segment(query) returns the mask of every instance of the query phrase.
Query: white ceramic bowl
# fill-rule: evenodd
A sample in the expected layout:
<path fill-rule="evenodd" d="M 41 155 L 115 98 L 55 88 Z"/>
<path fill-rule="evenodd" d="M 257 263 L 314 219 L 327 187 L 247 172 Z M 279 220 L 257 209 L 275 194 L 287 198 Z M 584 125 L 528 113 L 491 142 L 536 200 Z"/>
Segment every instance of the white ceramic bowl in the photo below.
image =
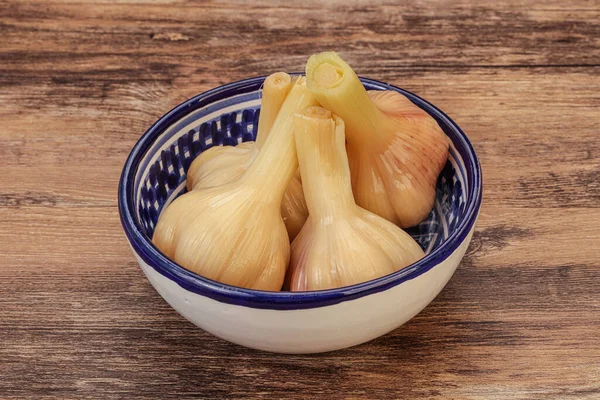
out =
<path fill-rule="evenodd" d="M 433 300 L 446 284 L 459 264 L 469 244 L 480 207 L 482 186 L 480 167 L 473 149 L 465 135 L 451 119 L 431 104 L 411 93 L 378 81 L 360 78 L 367 89 L 399 91 L 435 118 L 451 140 L 449 161 L 439 177 L 436 204 L 428 219 L 409 231 L 426 251 L 426 257 L 416 263 L 390 275 L 364 283 L 338 289 L 308 292 L 265 292 L 229 286 L 204 278 L 181 267 L 164 256 L 150 243 L 153 229 L 162 208 L 185 190 L 185 174 L 193 158 L 212 145 L 234 145 L 254 138 L 258 120 L 259 92 L 264 76 L 225 85 L 196 96 L 172 110 L 156 122 L 139 140 L 126 161 L 119 186 L 119 209 L 124 230 L 138 262 L 151 283 L 166 301 L 183 316 L 202 329 L 228 341 L 252 348 L 281 353 L 312 353 L 336 350 L 369 341 L 398 327 L 416 315 Z"/>

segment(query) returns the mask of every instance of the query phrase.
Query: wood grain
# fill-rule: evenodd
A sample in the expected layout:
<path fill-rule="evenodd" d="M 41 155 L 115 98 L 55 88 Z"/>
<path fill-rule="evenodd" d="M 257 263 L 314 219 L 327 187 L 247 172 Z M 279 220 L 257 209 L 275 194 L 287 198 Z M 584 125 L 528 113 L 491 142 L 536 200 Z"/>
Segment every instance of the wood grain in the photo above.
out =
<path fill-rule="evenodd" d="M 495 1 L 492 6 L 469 0 L 417 1 L 407 5 L 387 0 L 375 6 L 366 1 L 243 2 L 131 1 L 125 2 L 0 0 L 0 227 L 0 399 L 313 398 L 366 398 L 500 400 L 600 398 L 600 209 L 600 3 L 596 1 Z M 403 327 L 365 345 L 324 355 L 286 356 L 253 351 L 224 342 L 197 329 L 173 311 L 150 286 L 137 266 L 121 231 L 116 203 L 117 181 L 127 154 L 142 132 L 170 108 L 193 95 L 226 82 L 279 70 L 298 71 L 313 51 L 336 49 L 363 75 L 388 81 L 420 94 L 447 112 L 470 136 L 484 169 L 484 204 L 471 248 L 451 282 L 431 305 Z"/>

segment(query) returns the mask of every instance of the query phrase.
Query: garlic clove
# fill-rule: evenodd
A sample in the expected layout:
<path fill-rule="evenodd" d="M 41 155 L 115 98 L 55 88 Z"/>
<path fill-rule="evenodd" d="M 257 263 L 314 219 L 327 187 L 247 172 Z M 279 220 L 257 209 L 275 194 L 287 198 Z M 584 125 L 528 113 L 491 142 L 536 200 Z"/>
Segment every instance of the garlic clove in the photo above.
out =
<path fill-rule="evenodd" d="M 235 286 L 262 290 L 277 291 L 281 288 L 289 258 L 289 243 L 286 230 L 276 205 L 255 200 L 256 189 L 242 186 L 237 182 L 217 188 L 220 192 L 207 195 L 194 206 L 203 208 L 202 212 L 190 218 L 180 230 L 174 260 L 183 266 L 207 278 Z"/>
<path fill-rule="evenodd" d="M 367 93 L 370 98 L 381 111 L 388 114 L 395 115 L 400 114 L 406 117 L 413 115 L 420 117 L 429 118 L 429 116 L 425 111 L 420 108 L 415 106 L 411 101 L 400 93 L 392 90 L 368 90 Z"/>
<path fill-rule="evenodd" d="M 187 174 L 187 189 L 191 190 L 216 186 L 235 181 L 241 177 L 255 157 L 258 152 L 254 142 L 244 142 L 236 146 L 215 146 L 201 153 L 191 164 Z"/>
<path fill-rule="evenodd" d="M 308 212 L 300 179 L 296 175 L 290 182 L 284 195 L 281 207 L 281 214 L 287 229 L 290 240 L 291 241 L 297 236 L 308 217 Z"/>

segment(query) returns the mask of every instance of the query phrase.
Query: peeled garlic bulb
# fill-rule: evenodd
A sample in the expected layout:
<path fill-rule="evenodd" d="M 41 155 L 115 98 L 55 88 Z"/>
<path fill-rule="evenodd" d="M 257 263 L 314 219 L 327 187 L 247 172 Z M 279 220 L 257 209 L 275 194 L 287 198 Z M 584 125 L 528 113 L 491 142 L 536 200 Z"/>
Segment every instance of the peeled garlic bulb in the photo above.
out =
<path fill-rule="evenodd" d="M 205 277 L 227 284 L 252 289 L 276 291 L 281 289 L 289 259 L 290 246 L 287 232 L 280 211 L 283 196 L 298 167 L 293 132 L 293 111 L 316 104 L 314 97 L 304 84 L 294 84 L 273 124 L 272 132 L 266 139 L 262 149 L 239 180 L 223 185 L 190 191 L 179 197 L 162 212 L 154 232 L 153 243 L 167 256 L 184 267 Z"/>
<path fill-rule="evenodd" d="M 261 107 L 256 138 L 256 142 L 244 142 L 234 147 L 230 146 L 215 146 L 203 152 L 192 163 L 187 174 L 187 188 L 190 190 L 213 187 L 238 180 L 248 168 L 259 152 L 268 136 L 270 131 L 291 86 L 295 84 L 305 84 L 305 78 L 292 78 L 287 73 L 278 72 L 268 76 L 263 85 Z M 294 239 L 307 218 L 308 214 L 300 181 L 296 175 L 291 182 L 282 202 L 281 212 L 291 241 Z"/>
<path fill-rule="evenodd" d="M 389 91 L 373 93 L 368 93 L 352 69 L 335 53 L 328 52 L 312 56 L 306 65 L 307 85 L 322 105 L 341 117 L 346 125 L 347 149 L 355 198 L 358 205 L 371 211 L 402 227 L 414 226 L 426 218 L 434 205 L 436 184 L 438 176 L 447 161 L 449 140 L 434 119 L 399 93 Z"/>
<path fill-rule="evenodd" d="M 321 107 L 311 107 L 301 114 L 296 114 L 294 122 L 295 137 L 305 197 L 309 211 L 309 218 L 292 244 L 290 265 L 286 280 L 286 287 L 293 291 L 319 290 L 346 286 L 363 282 L 383 276 L 398 270 L 422 258 L 424 254 L 419 245 L 404 231 L 388 221 L 356 205 L 352 191 L 350 172 L 345 148 L 344 121 Z"/>

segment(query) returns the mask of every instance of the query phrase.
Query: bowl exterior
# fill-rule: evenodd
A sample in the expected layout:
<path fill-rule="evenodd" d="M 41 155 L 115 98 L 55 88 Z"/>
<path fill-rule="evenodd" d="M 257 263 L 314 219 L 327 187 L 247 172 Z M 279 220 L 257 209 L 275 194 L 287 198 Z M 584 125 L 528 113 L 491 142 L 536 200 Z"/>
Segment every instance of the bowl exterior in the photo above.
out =
<path fill-rule="evenodd" d="M 433 300 L 446 284 L 459 264 L 470 242 L 481 202 L 481 173 L 477 158 L 466 136 L 452 120 L 433 105 L 409 92 L 382 82 L 361 78 L 368 90 L 397 90 L 434 117 L 451 139 L 449 161 L 439 177 L 436 204 L 429 218 L 409 232 L 427 252 L 425 258 L 395 273 L 367 282 L 342 288 L 311 292 L 261 292 L 220 284 L 190 272 L 165 257 L 149 241 L 161 209 L 185 190 L 185 174 L 194 157 L 212 145 L 232 145 L 254 139 L 260 104 L 258 93 L 264 77 L 232 83 L 201 94 L 176 107 L 155 123 L 135 145 L 124 167 L 119 188 L 119 211 L 126 236 L 142 269 L 153 286 L 172 307 L 197 326 L 218 337 L 250 348 L 283 353 L 316 353 L 345 348 L 369 341 L 398 327 L 416 315 Z"/>
<path fill-rule="evenodd" d="M 254 349 L 280 353 L 315 353 L 332 351 L 364 343 L 387 333 L 408 321 L 426 307 L 439 293 L 447 283 L 457 268 L 470 242 L 474 227 L 467 237 L 449 257 L 428 271 L 387 290 L 334 305 L 307 309 L 287 310 L 260 309 L 220 302 L 187 290 L 158 272 L 136 255 L 140 266 L 153 286 L 168 303 L 184 317 L 202 329 L 225 340 Z"/>

